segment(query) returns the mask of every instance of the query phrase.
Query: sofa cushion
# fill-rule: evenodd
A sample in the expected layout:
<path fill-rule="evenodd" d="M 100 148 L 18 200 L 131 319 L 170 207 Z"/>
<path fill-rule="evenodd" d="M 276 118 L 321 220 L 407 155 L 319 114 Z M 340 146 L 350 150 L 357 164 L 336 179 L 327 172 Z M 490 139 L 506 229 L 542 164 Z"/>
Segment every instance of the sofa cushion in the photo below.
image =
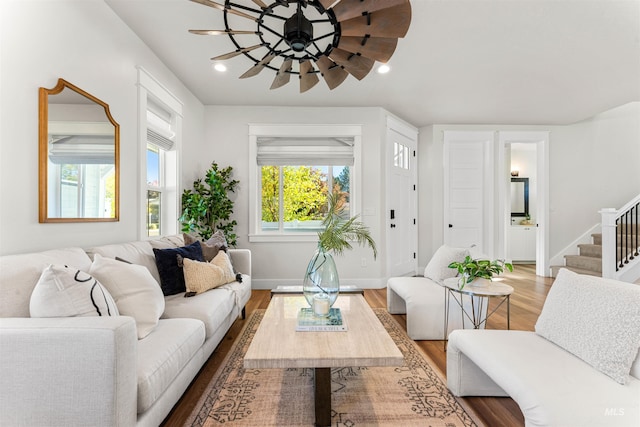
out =
<path fill-rule="evenodd" d="M 99 254 L 106 258 L 110 258 L 115 259 L 116 257 L 130 263 L 144 266 L 148 269 L 159 285 L 160 283 L 160 278 L 156 264 L 155 258 L 150 241 L 137 241 L 127 243 L 106 245 L 94 247 L 86 250 L 87 254 L 93 259 L 95 254 Z"/>
<path fill-rule="evenodd" d="M 193 357 L 198 357 L 198 353 L 204 342 L 205 332 L 202 322 L 192 319 L 161 319 L 155 329 L 146 337 L 138 342 L 137 374 L 138 384 L 138 396 L 137 401 L 138 413 L 142 413 L 151 407 Z"/>
<path fill-rule="evenodd" d="M 177 294 L 169 296 L 165 298 L 165 310 L 162 316 L 163 319 L 189 318 L 194 319 L 198 319 L 204 323 L 206 331 L 206 338 L 211 337 L 220 326 L 224 324 L 224 319 L 232 312 L 235 300 L 234 292 L 229 289 L 220 287 L 194 296 L 190 298 L 184 298 L 184 294 Z"/>
<path fill-rule="evenodd" d="M 447 377 L 451 389 L 462 388 L 462 395 L 487 395 L 478 393 L 479 384 L 473 384 L 482 376 L 470 375 L 469 371 L 459 372 L 461 359 L 453 356 L 461 352 L 504 391 L 516 401 L 524 415 L 526 426 L 590 426 L 637 425 L 640 403 L 640 381 L 632 380 L 625 386 L 620 385 L 582 360 L 533 332 L 508 330 L 455 330 L 449 337 L 447 353 Z M 625 414 L 618 417 L 612 416 L 615 407 L 618 415 Z"/>
<path fill-rule="evenodd" d="M 182 269 L 182 263 L 180 258 L 187 258 L 198 261 L 204 261 L 201 247 L 198 241 L 193 244 L 177 248 L 173 248 L 161 249 L 153 248 L 157 266 L 160 277 L 160 282 L 163 293 L 166 296 L 173 295 L 178 293 L 185 292 L 185 286 L 184 275 Z"/>
<path fill-rule="evenodd" d="M 152 248 L 161 249 L 174 248 L 183 246 L 191 243 L 185 243 L 181 235 L 168 235 L 170 236 L 165 236 L 153 239 L 148 240 L 148 241 Z"/>
<path fill-rule="evenodd" d="M 76 268 L 59 265 L 50 265 L 43 272 L 32 293 L 30 304 L 30 311 L 31 317 L 65 317 L 88 316 L 118 316 L 119 312 L 114 300 L 108 291 L 91 275 Z"/>
<path fill-rule="evenodd" d="M 424 276 L 435 281 L 440 281 L 449 278 L 455 277 L 457 274 L 457 270 L 448 267 L 450 263 L 455 261 L 460 262 L 464 261 L 465 257 L 469 255 L 469 248 L 459 248 L 442 245 L 435 253 L 427 265 L 424 272 Z"/>
<path fill-rule="evenodd" d="M 30 317 L 29 309 L 32 292 L 44 269 L 51 264 L 62 264 L 76 267 L 81 270 L 88 271 L 92 261 L 81 248 L 64 248 L 34 253 L 0 256 L 0 263 L 0 308 L 0 317 Z"/>
<path fill-rule="evenodd" d="M 145 338 L 156 326 L 160 317 L 164 310 L 165 303 L 163 294 L 158 284 L 146 267 L 140 265 L 130 264 L 96 254 L 89 272 L 104 285 L 114 298 L 120 314 L 133 317 L 136 322 L 138 339 Z"/>
<path fill-rule="evenodd" d="M 640 286 L 632 284 L 590 276 L 577 274 L 566 269 L 561 269 L 549 292 L 541 313 L 535 326 L 535 332 L 546 338 L 580 358 L 621 384 L 627 384 L 632 364 L 637 355 L 640 344 Z"/>
<path fill-rule="evenodd" d="M 229 259 L 225 251 L 219 251 L 217 255 L 209 262 L 202 262 L 191 260 L 186 257 L 183 261 L 183 267 L 187 296 L 192 296 L 231 282 L 235 281 L 235 276 Z"/>

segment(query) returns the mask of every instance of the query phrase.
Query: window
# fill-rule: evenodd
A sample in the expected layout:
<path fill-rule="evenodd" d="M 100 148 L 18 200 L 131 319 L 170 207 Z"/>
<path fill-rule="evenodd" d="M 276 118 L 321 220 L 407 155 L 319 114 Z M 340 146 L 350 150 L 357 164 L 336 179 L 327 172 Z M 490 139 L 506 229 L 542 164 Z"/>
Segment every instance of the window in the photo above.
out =
<path fill-rule="evenodd" d="M 350 173 L 351 167 L 346 165 L 340 166 L 280 166 L 270 165 L 261 167 L 261 231 L 301 232 L 306 231 L 318 231 L 321 227 L 321 222 L 326 215 L 327 207 L 327 197 L 329 193 L 339 193 L 345 204 L 345 212 L 350 213 L 349 204 Z"/>
<path fill-rule="evenodd" d="M 143 214 L 142 238 L 147 238 L 177 233 L 177 225 L 179 201 L 177 188 L 178 172 L 177 166 L 182 106 L 173 96 L 141 69 L 139 73 L 141 91 L 140 98 L 144 100 L 141 110 L 143 118 L 145 136 L 144 141 L 144 163 L 141 168 L 144 172 L 142 193 L 144 198 L 141 207 Z"/>
<path fill-rule="evenodd" d="M 316 239 L 321 223 L 327 212 L 327 196 L 331 193 L 339 193 L 345 205 L 347 215 L 357 214 L 357 207 L 354 203 L 359 159 L 360 126 L 345 126 L 348 132 L 331 135 L 331 132 L 340 131 L 343 127 L 317 126 L 306 127 L 292 126 L 264 126 L 251 128 L 267 133 L 262 135 L 251 135 L 252 155 L 256 160 L 250 179 L 255 187 L 251 201 L 251 224 L 250 241 L 292 240 L 303 241 Z M 303 131 L 299 136 L 287 136 L 288 130 L 292 133 Z M 271 136 L 270 131 L 280 132 L 280 136 Z"/>

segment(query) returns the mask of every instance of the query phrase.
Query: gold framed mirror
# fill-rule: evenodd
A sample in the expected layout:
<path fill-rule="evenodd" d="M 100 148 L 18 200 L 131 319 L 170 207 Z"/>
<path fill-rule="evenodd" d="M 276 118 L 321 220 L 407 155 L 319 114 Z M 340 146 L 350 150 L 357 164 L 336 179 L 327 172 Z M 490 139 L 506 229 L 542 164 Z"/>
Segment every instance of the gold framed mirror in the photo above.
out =
<path fill-rule="evenodd" d="M 51 89 L 40 87 L 39 92 L 39 222 L 110 222 L 119 220 L 119 125 L 111 116 L 108 104 L 63 79 L 59 79 L 56 86 Z"/>

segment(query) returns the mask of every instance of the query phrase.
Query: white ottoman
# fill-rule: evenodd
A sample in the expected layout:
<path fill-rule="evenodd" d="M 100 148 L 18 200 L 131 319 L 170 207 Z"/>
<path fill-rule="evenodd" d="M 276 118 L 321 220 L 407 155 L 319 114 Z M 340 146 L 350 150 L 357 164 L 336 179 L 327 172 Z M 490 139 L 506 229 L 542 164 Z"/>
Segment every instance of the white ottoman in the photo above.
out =
<path fill-rule="evenodd" d="M 445 340 L 444 333 L 445 309 L 445 288 L 428 278 L 422 277 L 393 277 L 387 281 L 387 309 L 390 314 L 406 314 L 407 332 L 408 336 L 414 340 Z M 449 302 L 450 309 L 448 323 L 448 333 L 455 329 L 463 329 L 463 316 L 460 306 L 452 297 Z M 467 312 L 471 313 L 471 297 L 464 295 L 463 300 Z M 470 319 L 465 319 L 464 324 L 467 328 L 473 327 Z M 484 304 L 484 315 L 485 317 L 487 304 Z M 459 299 L 461 295 L 454 295 Z"/>

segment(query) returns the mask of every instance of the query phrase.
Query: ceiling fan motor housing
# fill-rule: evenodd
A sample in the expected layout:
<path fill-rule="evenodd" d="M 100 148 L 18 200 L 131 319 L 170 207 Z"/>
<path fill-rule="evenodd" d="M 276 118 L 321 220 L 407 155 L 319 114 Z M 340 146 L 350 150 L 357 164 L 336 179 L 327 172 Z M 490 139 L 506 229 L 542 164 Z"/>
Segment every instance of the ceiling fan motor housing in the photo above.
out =
<path fill-rule="evenodd" d="M 299 11 L 286 20 L 284 26 L 284 33 L 287 44 L 296 52 L 302 52 L 311 42 L 313 38 L 313 25 L 304 15 L 301 11 Z"/>

